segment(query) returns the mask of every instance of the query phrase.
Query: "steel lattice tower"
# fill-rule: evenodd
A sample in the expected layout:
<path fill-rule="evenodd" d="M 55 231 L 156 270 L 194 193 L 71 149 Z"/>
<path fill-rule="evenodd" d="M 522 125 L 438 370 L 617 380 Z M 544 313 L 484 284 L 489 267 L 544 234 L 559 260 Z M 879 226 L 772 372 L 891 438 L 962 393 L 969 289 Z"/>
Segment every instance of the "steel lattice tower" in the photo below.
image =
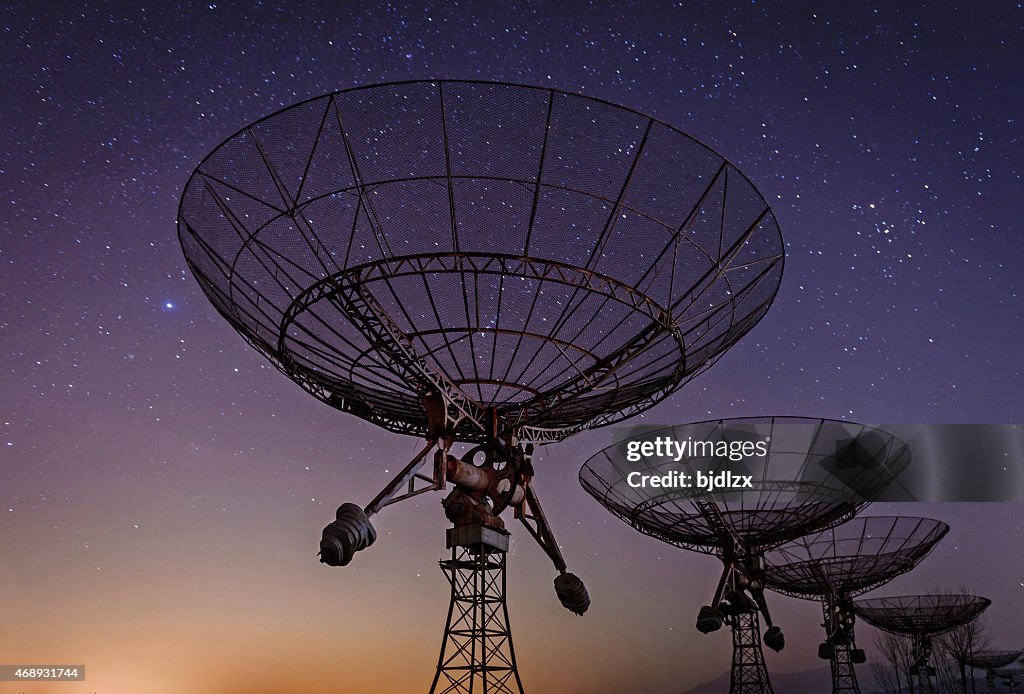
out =
<path fill-rule="evenodd" d="M 436 673 L 430 690 L 431 694 L 456 694 L 478 692 L 489 694 L 523 694 L 523 688 L 517 668 L 505 597 L 508 535 L 488 534 L 482 541 L 465 544 L 452 544 L 450 532 L 451 558 L 439 563 L 451 586 L 451 599 Z"/>
<path fill-rule="evenodd" d="M 730 618 L 733 647 L 730 686 L 730 694 L 774 694 L 763 655 L 761 641 L 759 613 L 755 610 L 741 612 Z"/>

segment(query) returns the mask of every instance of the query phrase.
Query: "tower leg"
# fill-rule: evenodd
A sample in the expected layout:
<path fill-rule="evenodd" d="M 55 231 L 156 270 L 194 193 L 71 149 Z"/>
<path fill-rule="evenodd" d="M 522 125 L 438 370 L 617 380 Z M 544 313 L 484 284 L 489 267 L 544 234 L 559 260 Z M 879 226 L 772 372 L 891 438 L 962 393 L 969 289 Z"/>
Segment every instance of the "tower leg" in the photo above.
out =
<path fill-rule="evenodd" d="M 730 694 L 774 694 L 763 656 L 758 612 L 744 610 L 730 617 L 733 643 L 733 652 L 731 674 Z"/>
<path fill-rule="evenodd" d="M 451 585 L 451 599 L 436 673 L 430 689 L 431 694 L 524 694 L 517 667 L 508 617 L 505 590 L 508 535 L 481 526 L 449 530 L 448 543 L 451 548 L 451 558 L 439 563 Z"/>

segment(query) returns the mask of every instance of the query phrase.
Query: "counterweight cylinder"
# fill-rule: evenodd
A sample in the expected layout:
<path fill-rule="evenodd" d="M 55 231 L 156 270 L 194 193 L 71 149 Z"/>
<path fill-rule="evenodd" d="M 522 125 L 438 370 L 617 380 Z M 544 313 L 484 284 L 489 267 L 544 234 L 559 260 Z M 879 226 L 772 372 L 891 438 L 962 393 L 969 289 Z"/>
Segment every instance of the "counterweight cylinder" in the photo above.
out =
<path fill-rule="evenodd" d="M 376 532 L 363 509 L 358 505 L 351 503 L 343 503 L 336 512 L 336 520 L 324 528 L 320 545 L 320 562 L 333 566 L 345 566 L 351 561 L 355 553 L 372 545 L 376 539 Z"/>
<path fill-rule="evenodd" d="M 568 610 L 578 615 L 584 614 L 590 606 L 591 602 L 587 589 L 581 579 L 573 573 L 564 573 L 554 578 L 554 585 L 557 596 L 562 605 Z"/>

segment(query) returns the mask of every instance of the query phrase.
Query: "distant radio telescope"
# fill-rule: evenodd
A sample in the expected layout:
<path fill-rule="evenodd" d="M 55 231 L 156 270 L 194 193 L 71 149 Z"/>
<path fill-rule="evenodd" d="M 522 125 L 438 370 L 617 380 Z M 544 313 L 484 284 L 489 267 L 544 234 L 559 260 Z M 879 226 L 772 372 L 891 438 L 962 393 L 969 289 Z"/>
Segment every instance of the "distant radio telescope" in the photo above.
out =
<path fill-rule="evenodd" d="M 773 692 L 762 650 L 759 622 L 762 617 L 768 625 L 763 642 L 776 652 L 786 644 L 781 629 L 771 619 L 765 595 L 764 553 L 786 542 L 848 520 L 887 487 L 906 468 L 910 458 L 906 445 L 892 434 L 852 422 L 796 417 L 764 417 L 719 420 L 678 426 L 647 433 L 641 437 L 732 444 L 764 442 L 763 453 L 753 453 L 736 462 L 710 454 L 643 458 L 631 464 L 623 459 L 621 442 L 600 452 L 582 465 L 580 483 L 602 506 L 644 534 L 688 550 L 718 556 L 724 568 L 710 605 L 701 606 L 696 622 L 697 630 L 707 634 L 729 624 L 732 634 L 731 693 Z M 637 470 L 659 477 L 674 472 L 693 480 L 703 472 L 737 472 L 749 477 L 749 486 L 711 490 L 702 487 L 642 488 L 629 483 Z"/>

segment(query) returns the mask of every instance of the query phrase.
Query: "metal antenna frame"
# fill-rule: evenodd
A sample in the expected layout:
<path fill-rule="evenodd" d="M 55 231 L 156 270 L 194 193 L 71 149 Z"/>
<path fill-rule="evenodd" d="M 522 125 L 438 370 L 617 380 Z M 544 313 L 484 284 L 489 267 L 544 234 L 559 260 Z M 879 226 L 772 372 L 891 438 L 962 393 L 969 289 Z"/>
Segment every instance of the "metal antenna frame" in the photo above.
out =
<path fill-rule="evenodd" d="M 763 571 L 765 584 L 768 588 L 788 596 L 821 601 L 827 640 L 819 646 L 819 657 L 829 659 L 834 693 L 855 694 L 861 692 L 853 666 L 864 661 L 864 652 L 855 646 L 853 598 L 886 583 L 916 567 L 948 533 L 949 525 L 930 518 L 891 516 L 858 517 L 838 526 L 789 542 L 766 553 Z"/>

